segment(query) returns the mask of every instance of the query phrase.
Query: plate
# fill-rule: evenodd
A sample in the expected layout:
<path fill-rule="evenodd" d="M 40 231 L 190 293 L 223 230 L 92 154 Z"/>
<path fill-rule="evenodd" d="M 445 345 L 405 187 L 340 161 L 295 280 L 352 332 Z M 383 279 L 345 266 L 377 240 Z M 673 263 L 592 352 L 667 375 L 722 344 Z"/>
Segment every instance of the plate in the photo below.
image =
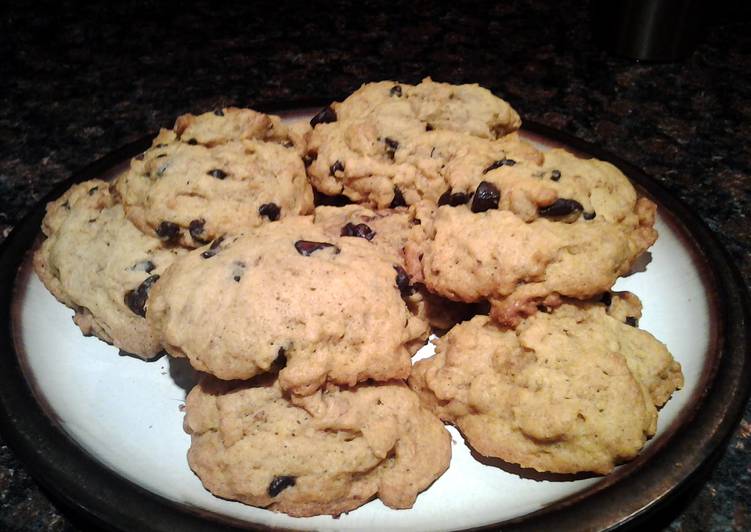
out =
<path fill-rule="evenodd" d="M 185 455 L 190 439 L 183 431 L 181 405 L 196 376 L 184 361 L 165 357 L 149 362 L 118 354 L 117 349 L 91 337 L 85 339 L 70 318 L 73 312 L 54 300 L 31 270 L 30 257 L 45 210 L 41 202 L 7 239 L 0 254 L 0 312 L 8 326 L 0 339 L 0 431 L 39 482 L 65 502 L 116 530 L 202 530 L 269 527 L 291 529 L 344 530 L 382 529 L 405 530 L 449 530 L 499 526 L 531 530 L 553 525 L 557 529 L 608 528 L 641 522 L 697 478 L 736 425 L 749 391 L 748 296 L 729 258 L 708 229 L 681 203 L 633 166 L 584 142 L 537 124 L 524 124 L 523 136 L 543 147 L 562 146 L 583 156 L 594 156 L 617 165 L 659 206 L 656 225 L 661 237 L 633 274 L 619 280 L 615 289 L 634 291 L 642 300 L 645 311 L 639 325 L 666 343 L 683 368 L 685 385 L 660 412 L 658 431 L 638 458 L 605 477 L 534 474 L 497 460 L 475 459 L 459 433 L 451 427 L 453 457 L 449 470 L 418 498 L 412 510 L 391 510 L 377 500 L 339 517 L 295 518 L 211 496 L 188 467 Z M 47 200 L 58 197 L 71 183 L 97 177 L 109 178 L 126 169 L 130 158 L 150 146 L 150 135 L 105 157 L 56 189 Z M 309 116 L 308 109 L 285 114 L 287 119 Z M 416 357 L 430 356 L 433 346 L 425 346 Z"/>

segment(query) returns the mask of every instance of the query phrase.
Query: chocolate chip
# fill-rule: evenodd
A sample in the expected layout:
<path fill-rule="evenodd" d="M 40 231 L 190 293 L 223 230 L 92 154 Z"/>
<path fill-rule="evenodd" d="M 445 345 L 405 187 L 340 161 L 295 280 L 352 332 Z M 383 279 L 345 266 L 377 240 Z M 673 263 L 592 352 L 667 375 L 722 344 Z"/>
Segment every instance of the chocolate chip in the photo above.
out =
<path fill-rule="evenodd" d="M 551 172 L 551 180 L 558 182 L 561 177 L 561 173 L 560 171 L 556 169 Z"/>
<path fill-rule="evenodd" d="M 224 236 L 220 236 L 220 237 L 214 240 L 209 247 L 207 251 L 202 252 L 201 256 L 205 259 L 208 259 L 216 255 L 220 250 L 220 246 L 224 239 Z"/>
<path fill-rule="evenodd" d="M 197 145 L 198 143 L 196 139 L 194 138 L 192 138 L 187 141 L 187 144 L 192 145 Z"/>
<path fill-rule="evenodd" d="M 261 216 L 265 216 L 271 221 L 275 221 L 279 219 L 280 213 L 280 207 L 273 203 L 267 203 L 262 205 L 261 205 L 258 211 Z"/>
<path fill-rule="evenodd" d="M 585 220 L 591 220 L 595 218 L 596 216 L 596 212 L 594 211 L 590 212 L 583 212 L 583 214 L 582 215 Z"/>
<path fill-rule="evenodd" d="M 305 167 L 309 167 L 316 159 L 317 157 L 317 153 L 308 153 L 303 156 L 303 160 Z"/>
<path fill-rule="evenodd" d="M 336 172 L 339 171 L 343 172 L 345 168 L 343 163 L 338 160 L 334 162 L 334 163 L 330 168 L 330 175 L 334 177 Z"/>
<path fill-rule="evenodd" d="M 483 181 L 477 186 L 471 205 L 471 211 L 477 213 L 484 212 L 490 209 L 497 209 L 498 207 L 501 193 L 497 187 L 491 183 Z"/>
<path fill-rule="evenodd" d="M 158 155 L 156 158 L 156 159 L 161 158 L 167 157 L 167 154 L 161 153 L 163 154 Z"/>
<path fill-rule="evenodd" d="M 224 113 L 222 109 L 218 109 L 213 111 L 214 115 L 219 116 L 224 116 Z"/>
<path fill-rule="evenodd" d="M 296 483 L 296 477 L 292 476 L 284 475 L 282 476 L 275 476 L 268 486 L 267 492 L 270 497 L 275 497 L 285 489 L 294 486 Z"/>
<path fill-rule="evenodd" d="M 298 240 L 294 245 L 298 253 L 304 256 L 309 256 L 316 251 L 330 247 L 334 249 L 334 253 L 338 254 L 341 250 L 336 246 L 334 244 L 322 242 L 318 242 L 303 240 Z"/>
<path fill-rule="evenodd" d="M 428 123 L 427 123 L 425 127 L 425 131 L 432 131 L 434 130 L 434 126 L 432 124 Z"/>
<path fill-rule="evenodd" d="M 135 156 L 135 160 L 141 161 L 144 160 L 145 155 L 143 154 L 145 153 L 142 153 Z"/>
<path fill-rule="evenodd" d="M 355 237 L 364 238 L 369 241 L 373 239 L 376 234 L 367 224 L 361 223 L 356 225 L 350 222 L 343 226 L 341 232 L 341 236 Z"/>
<path fill-rule="evenodd" d="M 88 194 L 90 196 L 94 195 L 97 191 L 99 187 L 97 186 L 96 186 L 89 189 Z"/>
<path fill-rule="evenodd" d="M 393 139 L 386 137 L 384 141 L 386 145 L 386 152 L 389 157 L 393 160 L 395 156 L 395 153 L 399 146 L 399 142 Z"/>
<path fill-rule="evenodd" d="M 232 276 L 234 281 L 239 283 L 244 273 L 246 268 L 246 264 L 241 261 L 235 261 L 233 264 L 233 269 Z"/>
<path fill-rule="evenodd" d="M 154 263 L 150 260 L 144 260 L 138 262 L 131 267 L 130 270 L 135 271 L 143 271 L 149 273 L 155 269 Z"/>
<path fill-rule="evenodd" d="M 279 347 L 276 358 L 272 364 L 275 367 L 281 369 L 286 367 L 287 362 L 286 351 L 284 347 Z"/>
<path fill-rule="evenodd" d="M 325 205 L 323 206 L 334 206 L 339 207 L 353 203 L 347 196 L 341 195 L 330 196 L 322 193 L 314 189 L 314 204 L 317 206 Z"/>
<path fill-rule="evenodd" d="M 189 233 L 194 240 L 202 244 L 206 243 L 206 240 L 202 238 L 204 231 L 205 219 L 194 219 L 189 224 Z"/>
<path fill-rule="evenodd" d="M 222 170 L 220 169 L 213 169 L 206 173 L 215 178 L 222 180 L 226 178 L 228 174 Z"/>
<path fill-rule="evenodd" d="M 311 127 L 315 127 L 318 123 L 329 123 L 337 121 L 337 115 L 335 111 L 329 106 L 324 108 L 311 119 L 310 122 Z"/>
<path fill-rule="evenodd" d="M 399 85 L 394 85 L 390 90 L 390 96 L 402 97 L 402 87 Z"/>
<path fill-rule="evenodd" d="M 637 327 L 638 325 L 638 321 L 636 317 L 628 316 L 630 317 L 626 317 L 625 322 L 628 325 L 632 327 Z"/>
<path fill-rule="evenodd" d="M 582 212 L 583 206 L 578 201 L 570 199 L 559 198 L 550 205 L 538 209 L 538 211 L 541 216 L 555 218 L 568 216 L 575 213 L 577 215 Z"/>
<path fill-rule="evenodd" d="M 512 159 L 504 158 L 494 162 L 486 168 L 484 169 L 482 173 L 485 174 L 492 170 L 499 168 L 503 166 L 514 166 L 516 163 L 516 161 Z"/>
<path fill-rule="evenodd" d="M 389 207 L 394 208 L 399 207 L 407 205 L 404 197 L 402 193 L 398 187 L 394 187 L 394 193 L 392 201 Z"/>
<path fill-rule="evenodd" d="M 145 317 L 145 306 L 149 292 L 153 284 L 159 279 L 159 275 L 152 275 L 147 278 L 134 290 L 129 290 L 124 297 L 124 303 L 132 312 L 142 317 Z"/>
<path fill-rule="evenodd" d="M 445 192 L 441 196 L 438 201 L 438 206 L 444 205 L 448 205 L 454 207 L 461 205 L 466 204 L 470 197 L 468 194 L 461 192 L 451 193 L 451 188 Z"/>
<path fill-rule="evenodd" d="M 402 296 L 405 297 L 410 296 L 414 290 L 410 283 L 409 277 L 405 270 L 399 265 L 394 265 L 393 267 L 397 273 L 396 278 L 396 285 L 399 289 Z"/>
<path fill-rule="evenodd" d="M 600 301 L 608 307 L 611 305 L 612 300 L 612 296 L 611 292 L 608 291 L 603 293 L 600 299 Z"/>
<path fill-rule="evenodd" d="M 282 146 L 283 146 L 286 148 L 290 148 L 294 147 L 294 143 L 290 140 L 286 140 L 282 142 Z"/>
<path fill-rule="evenodd" d="M 550 308 L 543 304 L 538 304 L 537 306 L 537 310 L 540 312 L 545 313 L 549 313 L 551 312 Z"/>
<path fill-rule="evenodd" d="M 180 227 L 175 223 L 167 221 L 162 221 L 156 229 L 156 233 L 159 238 L 164 241 L 172 241 L 176 239 L 179 235 L 180 231 Z"/>

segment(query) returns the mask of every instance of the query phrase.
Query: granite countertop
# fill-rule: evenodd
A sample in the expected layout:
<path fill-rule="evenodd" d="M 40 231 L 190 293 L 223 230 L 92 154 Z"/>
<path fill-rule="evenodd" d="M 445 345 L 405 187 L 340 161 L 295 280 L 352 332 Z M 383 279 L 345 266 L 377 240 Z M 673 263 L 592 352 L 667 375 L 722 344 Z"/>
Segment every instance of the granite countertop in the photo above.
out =
<path fill-rule="evenodd" d="M 426 76 L 449 82 L 478 82 L 508 100 L 525 118 L 546 124 L 602 146 L 645 170 L 694 210 L 718 236 L 738 266 L 747 287 L 751 281 L 751 143 L 751 35 L 747 27 L 751 10 L 740 2 L 725 2 L 723 11 L 713 11 L 704 21 L 702 42 L 686 60 L 669 63 L 640 63 L 611 56 L 592 41 L 588 11 L 572 0 L 556 2 L 526 0 L 461 9 L 441 7 L 427 2 L 401 3 L 342 2 L 324 12 L 275 2 L 263 9 L 250 1 L 234 8 L 216 9 L 211 2 L 201 2 L 190 12 L 176 11 L 157 2 L 123 2 L 84 9 L 59 3 L 47 8 L 29 3 L 2 7 L 0 18 L 0 240 L 57 183 L 108 152 L 172 122 L 177 115 L 234 104 L 244 106 L 332 99 L 355 89 L 364 81 L 386 79 L 415 82 Z M 672 530 L 748 530 L 751 526 L 751 409 L 747 406 L 745 416 L 718 464 L 701 489 L 654 525 Z M 0 436 L 0 529 L 67 531 L 83 526 L 65 510 L 52 504 Z"/>

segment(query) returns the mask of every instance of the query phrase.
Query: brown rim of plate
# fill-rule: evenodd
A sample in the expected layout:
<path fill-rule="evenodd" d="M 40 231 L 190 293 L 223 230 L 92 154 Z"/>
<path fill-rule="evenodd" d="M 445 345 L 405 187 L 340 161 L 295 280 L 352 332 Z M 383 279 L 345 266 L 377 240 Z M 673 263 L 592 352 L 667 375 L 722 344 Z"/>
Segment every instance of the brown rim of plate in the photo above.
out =
<path fill-rule="evenodd" d="M 637 168 L 594 145 L 540 124 L 525 122 L 524 133 L 615 164 L 660 206 L 662 216 L 690 251 L 710 298 L 710 352 L 690 407 L 684 409 L 672 425 L 643 454 L 594 485 L 526 516 L 482 527 L 515 530 L 557 529 L 566 530 L 630 528 L 642 525 L 704 478 L 738 423 L 749 394 L 751 379 L 751 357 L 749 353 L 749 295 L 732 260 L 709 229 L 686 205 Z M 47 200 L 55 199 L 74 183 L 98 177 L 149 147 L 153 135 L 149 135 L 112 152 L 54 188 L 16 227 L 0 247 L 0 319 L 8 325 L 0 336 L 0 429 L 5 440 L 37 480 L 58 501 L 89 522 L 114 530 L 194 531 L 258 529 L 258 525 L 182 505 L 156 495 L 131 482 L 101 464 L 68 437 L 37 400 L 20 364 L 15 346 L 12 310 L 18 271 L 38 235 Z"/>

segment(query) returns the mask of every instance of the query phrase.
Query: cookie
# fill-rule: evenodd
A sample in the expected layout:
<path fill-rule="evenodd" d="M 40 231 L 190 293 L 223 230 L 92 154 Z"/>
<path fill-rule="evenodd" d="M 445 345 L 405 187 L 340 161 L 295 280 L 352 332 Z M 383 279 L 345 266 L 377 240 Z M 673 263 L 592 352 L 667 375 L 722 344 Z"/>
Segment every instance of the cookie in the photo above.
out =
<path fill-rule="evenodd" d="M 33 263 L 37 275 L 56 298 L 75 311 L 74 321 L 86 336 L 93 334 L 127 352 L 149 359 L 161 351 L 159 339 L 144 318 L 148 305 L 148 294 L 163 272 L 184 250 L 166 247 L 159 239 L 142 233 L 126 219 L 121 205 L 116 204 L 109 190 L 109 183 L 99 180 L 92 180 L 74 186 L 58 199 L 48 205 L 42 228 L 46 239 L 34 254 Z"/>
<path fill-rule="evenodd" d="M 544 472 L 565 473 L 585 472 L 608 473 L 617 464 L 635 457 L 646 441 L 656 430 L 657 406 L 662 405 L 684 383 L 680 367 L 663 345 L 649 334 L 609 315 L 605 303 L 570 301 L 549 313 L 540 312 L 520 323 L 516 329 L 505 328 L 480 315 L 455 327 L 436 342 L 436 356 L 416 363 L 409 382 L 426 404 L 443 419 L 456 425 L 478 453 Z M 634 297 L 622 305 L 621 295 L 611 295 L 618 309 L 629 305 L 628 313 L 638 315 L 640 308 Z"/>
<path fill-rule="evenodd" d="M 424 237 L 406 252 L 408 269 L 416 281 L 423 282 L 431 291 L 453 300 L 468 302 L 490 299 L 494 319 L 512 325 L 535 311 L 541 302 L 554 308 L 563 296 L 587 299 L 610 289 L 618 277 L 628 272 L 638 257 L 658 238 L 654 226 L 656 205 L 645 198 L 639 198 L 627 178 L 613 166 L 601 161 L 578 159 L 560 149 L 545 154 L 546 162 L 541 166 L 524 163 L 496 168 L 487 173 L 484 181 L 466 203 L 455 206 L 447 204 L 436 208 L 418 204 Z"/>
<path fill-rule="evenodd" d="M 194 368 L 224 379 L 245 379 L 270 370 L 275 363 L 285 365 L 279 376 L 283 389 L 299 394 L 310 394 L 327 381 L 350 386 L 367 379 L 382 380 L 407 378 L 411 367 L 410 356 L 427 340 L 427 325 L 411 314 L 402 297 L 412 292 L 408 278 L 394 257 L 362 237 L 333 237 L 314 224 L 311 217 L 297 217 L 265 225 L 240 237 L 216 240 L 209 246 L 190 252 L 167 271 L 152 294 L 148 318 L 162 336 L 166 351 L 176 356 L 187 356 Z"/>
<path fill-rule="evenodd" d="M 342 390 L 332 387 L 302 400 L 290 400 L 273 379 L 267 378 L 259 384 L 205 381 L 191 390 L 186 402 L 185 430 L 191 435 L 188 463 L 209 491 L 219 496 L 295 516 L 335 515 L 355 509 L 377 496 L 390 508 L 410 508 L 418 495 L 447 469 L 451 454 L 450 437 L 440 420 L 420 405 L 417 396 L 403 383 L 358 386 Z"/>
<path fill-rule="evenodd" d="M 344 195 L 356 202 L 379 208 L 411 205 L 422 199 L 437 202 L 445 195 L 450 196 L 461 188 L 469 187 L 468 182 L 479 184 L 482 171 L 498 161 L 522 160 L 541 161 L 540 152 L 511 133 L 520 126 L 517 114 L 504 102 L 478 86 L 455 86 L 433 83 L 428 80 L 417 86 L 399 85 L 401 94 L 393 93 L 393 83 L 385 82 L 366 85 L 342 103 L 335 103 L 312 120 L 314 128 L 307 136 L 307 171 L 313 186 L 322 193 L 329 195 Z"/>
<path fill-rule="evenodd" d="M 157 236 L 164 241 L 190 247 L 199 247 L 224 234 L 239 233 L 265 223 L 289 216 L 312 213 L 313 203 L 312 190 L 307 180 L 301 156 L 303 141 L 296 128 L 284 126 L 278 117 L 258 113 L 249 109 L 228 108 L 217 112 L 178 117 L 173 130 L 162 130 L 145 153 L 133 159 L 129 171 L 118 179 L 116 185 L 128 218 L 146 234 Z"/>

